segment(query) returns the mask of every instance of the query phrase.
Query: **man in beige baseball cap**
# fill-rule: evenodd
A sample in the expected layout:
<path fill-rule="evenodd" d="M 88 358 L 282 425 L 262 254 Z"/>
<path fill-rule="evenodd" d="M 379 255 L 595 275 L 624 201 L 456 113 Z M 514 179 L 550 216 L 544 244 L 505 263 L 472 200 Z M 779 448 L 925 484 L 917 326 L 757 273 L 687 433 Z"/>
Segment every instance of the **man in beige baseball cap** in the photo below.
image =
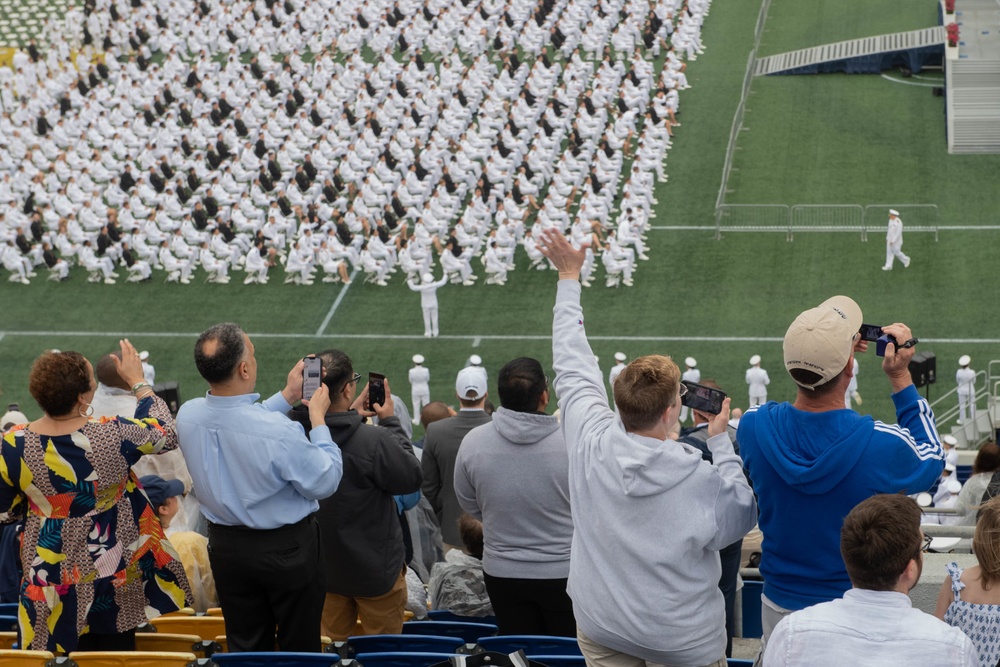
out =
<path fill-rule="evenodd" d="M 918 493 L 929 489 L 943 470 L 944 454 L 931 409 L 914 387 L 908 369 L 915 341 L 908 326 L 897 322 L 881 328 L 899 343 L 887 343 L 882 368 L 889 380 L 899 425 L 882 423 L 845 407 L 844 397 L 854 373 L 854 355 L 867 350 L 867 343 L 861 339 L 862 310 L 852 298 L 836 295 L 797 316 L 784 336 L 783 352 L 785 368 L 796 385 L 795 402 L 770 402 L 747 411 L 741 419 L 737 435 L 745 465 L 757 494 L 760 511 L 759 526 L 764 536 L 760 569 L 765 582 L 762 599 L 763 641 L 785 614 L 840 597 L 852 586 L 840 553 L 839 532 L 844 518 L 856 504 L 876 494 Z"/>

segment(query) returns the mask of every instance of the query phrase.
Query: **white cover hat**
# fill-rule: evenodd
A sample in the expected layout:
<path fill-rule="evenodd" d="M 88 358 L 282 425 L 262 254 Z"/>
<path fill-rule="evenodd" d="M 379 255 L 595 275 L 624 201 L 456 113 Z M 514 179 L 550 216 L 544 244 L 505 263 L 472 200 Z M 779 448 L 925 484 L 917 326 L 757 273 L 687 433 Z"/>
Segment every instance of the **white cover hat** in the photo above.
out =
<path fill-rule="evenodd" d="M 690 368 L 694 368 L 697 366 L 697 362 L 695 358 L 688 356 L 690 357 L 686 357 L 685 362 L 686 367 Z"/>
<path fill-rule="evenodd" d="M 760 364 L 762 358 L 758 355 L 754 355 L 749 359 L 749 363 L 752 365 L 756 365 Z"/>
<path fill-rule="evenodd" d="M 474 354 L 469 357 L 468 362 L 473 366 L 481 366 L 482 360 L 479 355 Z"/>
<path fill-rule="evenodd" d="M 414 354 L 412 358 L 413 363 L 418 364 L 418 365 L 424 363 L 425 359 L 422 355 L 418 354 Z"/>
<path fill-rule="evenodd" d="M 139 357 L 141 361 L 146 361 L 149 357 L 149 352 L 147 351 L 142 351 L 139 353 Z"/>
<path fill-rule="evenodd" d="M 894 209 L 890 209 L 888 213 L 892 216 L 899 216 L 899 215 L 898 211 Z"/>
<path fill-rule="evenodd" d="M 958 442 L 956 438 L 950 434 L 942 436 L 942 442 L 946 445 L 953 447 L 957 446 Z"/>
<path fill-rule="evenodd" d="M 616 352 L 614 356 L 614 358 L 618 361 L 622 362 L 626 360 L 627 356 L 622 352 Z"/>
<path fill-rule="evenodd" d="M 423 283 L 428 283 L 433 282 L 434 276 L 430 273 L 424 273 L 421 278 Z"/>
<path fill-rule="evenodd" d="M 971 362 L 971 357 L 968 355 L 962 355 L 958 361 L 959 365 L 963 367 L 968 366 Z"/>

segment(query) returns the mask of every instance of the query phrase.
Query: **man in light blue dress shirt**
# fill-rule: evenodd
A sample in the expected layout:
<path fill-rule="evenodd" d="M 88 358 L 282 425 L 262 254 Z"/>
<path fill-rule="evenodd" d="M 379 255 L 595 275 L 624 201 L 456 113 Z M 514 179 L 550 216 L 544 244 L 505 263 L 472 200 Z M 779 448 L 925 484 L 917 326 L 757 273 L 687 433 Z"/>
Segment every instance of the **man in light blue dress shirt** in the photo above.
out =
<path fill-rule="evenodd" d="M 272 651 L 275 646 L 275 633 L 281 651 L 320 651 L 320 622 L 325 594 L 323 558 L 318 526 L 313 516 L 321 500 L 336 492 L 342 475 L 342 456 L 324 421 L 330 401 L 327 388 L 322 384 L 309 402 L 311 434 L 284 415 L 302 398 L 302 360 L 289 372 L 286 388 L 262 402 L 254 391 L 258 369 L 252 341 L 236 324 L 226 323 L 211 327 L 200 336 L 195 347 L 195 365 L 211 387 L 205 397 L 187 401 L 178 412 L 177 425 L 183 453 L 203 512 L 209 523 L 209 555 L 226 624 L 229 651 Z"/>

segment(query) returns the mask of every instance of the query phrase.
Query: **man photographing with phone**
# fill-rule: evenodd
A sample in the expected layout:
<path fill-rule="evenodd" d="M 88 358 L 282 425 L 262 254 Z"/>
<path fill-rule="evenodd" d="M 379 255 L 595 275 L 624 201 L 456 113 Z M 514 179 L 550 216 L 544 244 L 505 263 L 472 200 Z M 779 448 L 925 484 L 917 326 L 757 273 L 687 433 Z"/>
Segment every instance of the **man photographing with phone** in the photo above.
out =
<path fill-rule="evenodd" d="M 783 615 L 843 596 L 852 586 L 840 552 L 840 528 L 851 509 L 860 502 L 880 492 L 915 494 L 929 489 L 944 468 L 944 456 L 932 410 L 913 385 L 908 366 L 916 341 L 907 325 L 898 322 L 881 328 L 882 368 L 890 384 L 898 425 L 886 424 L 845 408 L 844 396 L 853 374 L 855 353 L 866 351 L 873 332 L 864 331 L 861 307 L 847 296 L 835 296 L 800 314 L 786 331 L 783 345 L 785 369 L 798 387 L 794 403 L 769 402 L 744 413 L 738 431 L 741 453 L 758 497 L 763 538 L 760 570 L 765 580 L 762 601 L 763 642 Z"/>
<path fill-rule="evenodd" d="M 288 374 L 285 388 L 264 401 L 254 391 L 258 374 L 254 345 L 237 324 L 225 323 L 213 326 L 198 337 L 194 352 L 196 366 L 211 388 L 204 398 L 189 399 L 178 412 L 177 427 L 180 443 L 204 515 L 209 522 L 210 560 L 223 613 L 231 652 L 274 651 L 276 634 L 280 651 L 320 651 L 320 618 L 324 603 L 325 569 L 319 526 L 313 516 L 319 508 L 318 501 L 336 492 L 342 476 L 342 454 L 324 421 L 331 396 L 322 384 L 311 397 L 308 408 L 309 438 L 301 426 L 284 416 L 302 397 L 304 363 L 300 359 Z"/>

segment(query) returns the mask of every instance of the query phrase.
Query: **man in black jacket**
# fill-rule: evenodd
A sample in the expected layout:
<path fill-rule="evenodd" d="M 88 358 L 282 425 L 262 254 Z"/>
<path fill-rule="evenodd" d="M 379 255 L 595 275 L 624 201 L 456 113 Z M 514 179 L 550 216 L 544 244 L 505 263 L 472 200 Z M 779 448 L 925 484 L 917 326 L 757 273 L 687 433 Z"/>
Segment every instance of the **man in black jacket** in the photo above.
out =
<path fill-rule="evenodd" d="M 418 493 L 422 479 L 421 469 L 394 409 L 388 381 L 384 384 L 385 402 L 368 406 L 368 385 L 358 394 L 360 375 L 355 373 L 351 359 L 339 350 L 328 350 L 319 354 L 325 373 L 323 380 L 330 392 L 331 403 L 326 416 L 326 423 L 343 456 L 343 476 L 337 492 L 321 502 L 318 517 L 325 554 L 327 591 L 322 620 L 322 634 L 338 641 L 358 633 L 356 626 L 360 618 L 362 634 L 401 634 L 407 596 L 404 542 L 394 495 Z M 308 424 L 308 408 L 296 407 L 290 414 L 291 419 Z M 378 426 L 364 424 L 366 417 L 378 417 Z"/>

